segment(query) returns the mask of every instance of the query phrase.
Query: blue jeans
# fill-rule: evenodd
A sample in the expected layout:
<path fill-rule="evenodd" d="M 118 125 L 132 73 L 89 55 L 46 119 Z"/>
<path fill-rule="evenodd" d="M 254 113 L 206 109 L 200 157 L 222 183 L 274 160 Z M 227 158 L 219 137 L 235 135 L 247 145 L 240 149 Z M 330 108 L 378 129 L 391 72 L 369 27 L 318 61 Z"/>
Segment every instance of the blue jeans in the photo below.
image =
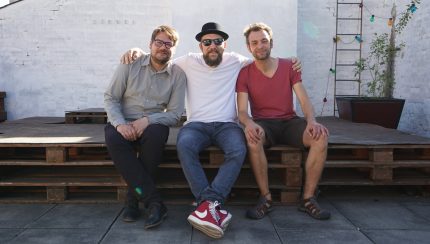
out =
<path fill-rule="evenodd" d="M 209 123 L 197 122 L 191 122 L 182 127 L 178 135 L 177 142 L 177 150 L 183 171 L 190 186 L 192 192 L 198 203 L 207 200 L 223 203 L 230 192 L 232 187 L 238 176 L 247 152 L 245 138 L 242 130 L 238 124 L 229 122 L 213 122 Z M 216 176 L 210 185 L 199 160 L 199 153 L 210 145 L 216 145 L 224 152 L 224 161 L 218 171 Z"/>

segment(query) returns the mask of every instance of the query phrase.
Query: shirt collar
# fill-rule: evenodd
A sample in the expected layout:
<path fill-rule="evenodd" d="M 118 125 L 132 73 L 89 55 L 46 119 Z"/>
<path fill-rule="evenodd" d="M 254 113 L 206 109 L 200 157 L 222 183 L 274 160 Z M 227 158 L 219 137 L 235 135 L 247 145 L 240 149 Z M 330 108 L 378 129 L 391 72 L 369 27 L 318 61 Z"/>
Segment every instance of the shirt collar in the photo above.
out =
<path fill-rule="evenodd" d="M 170 76 L 172 73 L 172 60 L 169 60 L 166 67 L 162 70 L 157 73 L 167 72 Z M 150 66 L 150 54 L 146 54 L 146 57 L 141 59 L 140 62 L 141 66 Z"/>

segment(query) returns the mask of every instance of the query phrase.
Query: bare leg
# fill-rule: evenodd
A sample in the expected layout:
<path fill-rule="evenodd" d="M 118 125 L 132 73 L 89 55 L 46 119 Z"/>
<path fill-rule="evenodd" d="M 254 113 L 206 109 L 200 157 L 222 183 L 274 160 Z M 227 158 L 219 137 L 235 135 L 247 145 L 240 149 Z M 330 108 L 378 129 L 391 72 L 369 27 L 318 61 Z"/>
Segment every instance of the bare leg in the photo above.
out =
<path fill-rule="evenodd" d="M 263 145 L 265 143 L 260 141 L 259 143 L 248 143 L 249 155 L 251 163 L 255 178 L 260 191 L 260 197 L 256 205 L 252 208 L 247 210 L 246 215 L 248 218 L 255 219 L 261 219 L 273 210 L 272 205 L 272 198 L 269 190 L 268 175 L 268 164 Z"/>
<path fill-rule="evenodd" d="M 264 151 L 263 142 L 260 142 L 256 144 L 252 144 L 248 143 L 249 156 L 251 164 L 252 169 L 258 186 L 260 191 L 260 195 L 265 197 L 269 200 L 272 200 L 269 189 L 268 176 L 268 169 L 267 171 L 268 166 L 267 159 Z"/>
<path fill-rule="evenodd" d="M 304 191 L 303 198 L 307 199 L 314 196 L 316 188 L 321 177 L 324 166 L 325 160 L 326 162 L 328 140 L 327 136 L 323 135 L 317 140 L 313 139 L 308 134 L 304 133 L 303 137 L 304 145 L 310 148 L 308 156 L 306 162 L 305 166 L 305 170 L 306 174 Z"/>

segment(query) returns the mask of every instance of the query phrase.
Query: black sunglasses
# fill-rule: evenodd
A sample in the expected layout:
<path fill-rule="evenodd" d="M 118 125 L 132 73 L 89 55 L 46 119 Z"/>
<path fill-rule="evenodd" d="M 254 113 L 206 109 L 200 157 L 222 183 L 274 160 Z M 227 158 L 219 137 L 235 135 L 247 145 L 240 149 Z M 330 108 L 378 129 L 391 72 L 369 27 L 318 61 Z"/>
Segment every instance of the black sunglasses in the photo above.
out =
<path fill-rule="evenodd" d="M 200 42 L 205 46 L 210 46 L 213 42 L 216 46 L 220 46 L 224 41 L 224 39 L 222 38 L 219 38 L 215 39 L 205 39 Z"/>

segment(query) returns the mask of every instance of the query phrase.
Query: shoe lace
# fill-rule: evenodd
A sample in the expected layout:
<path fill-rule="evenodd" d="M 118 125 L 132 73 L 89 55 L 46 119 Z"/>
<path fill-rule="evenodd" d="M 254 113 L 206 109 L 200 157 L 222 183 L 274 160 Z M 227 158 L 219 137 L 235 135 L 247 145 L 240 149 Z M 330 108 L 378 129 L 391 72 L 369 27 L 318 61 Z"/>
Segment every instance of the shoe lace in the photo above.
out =
<path fill-rule="evenodd" d="M 217 201 L 213 202 L 210 202 L 209 207 L 209 211 L 212 217 L 218 222 L 219 222 L 220 218 L 218 212 L 216 211 L 216 207 L 217 207 L 221 204 Z"/>

